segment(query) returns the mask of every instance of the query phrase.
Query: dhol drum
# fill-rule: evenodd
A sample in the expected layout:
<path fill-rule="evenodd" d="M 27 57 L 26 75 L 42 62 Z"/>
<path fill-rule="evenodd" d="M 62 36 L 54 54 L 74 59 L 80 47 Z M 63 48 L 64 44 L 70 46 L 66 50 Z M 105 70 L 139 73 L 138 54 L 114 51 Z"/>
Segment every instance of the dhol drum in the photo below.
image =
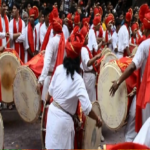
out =
<path fill-rule="evenodd" d="M 45 149 L 45 141 L 46 131 L 47 117 L 48 113 L 49 105 L 44 105 L 44 110 L 42 115 L 41 126 L 41 134 L 42 144 L 42 148 Z"/>
<path fill-rule="evenodd" d="M 4 131 L 3 120 L 1 114 L 0 115 L 0 149 L 3 149 L 4 143 Z"/>
<path fill-rule="evenodd" d="M 111 52 L 111 49 L 107 48 L 104 48 L 101 53 L 102 53 L 102 56 L 105 56 L 106 54 Z"/>
<path fill-rule="evenodd" d="M 95 120 L 92 119 L 87 116 L 86 117 L 84 129 L 83 138 L 82 145 L 82 149 L 98 149 L 99 146 L 101 141 L 101 128 L 97 128 L 96 125 L 96 124 Z M 99 103 L 96 100 L 92 105 L 92 107 L 96 114 L 101 118 L 101 114 L 100 107 Z"/>
<path fill-rule="evenodd" d="M 13 86 L 14 94 L 14 100 L 16 107 L 17 110 L 22 119 L 26 122 L 31 123 L 37 120 L 40 114 L 41 102 L 41 94 L 38 94 L 37 91 L 36 86 L 37 88 L 37 80 L 41 73 L 43 68 L 44 60 L 44 52 L 40 53 L 34 57 L 28 62 L 25 65 L 18 68 L 16 74 Z"/>
<path fill-rule="evenodd" d="M 1 85 L 0 83 L 1 88 L 0 86 L 1 92 L 0 90 L 1 94 L 1 98 L 2 102 L 7 103 L 13 103 L 14 99 L 13 92 L 13 87 L 12 87 L 15 76 L 15 73 L 18 67 L 22 65 L 21 64 L 19 59 L 20 58 L 16 56 L 15 53 L 13 53 L 13 50 L 11 50 L 12 52 L 7 52 L 7 50 L 6 48 L 5 52 L 1 53 L 0 56 L 0 77 Z"/>
<path fill-rule="evenodd" d="M 99 76 L 98 81 L 98 99 L 100 106 L 102 117 L 103 122 L 105 123 L 108 128 L 112 130 L 116 130 L 120 128 L 124 125 L 127 114 L 127 112 L 128 106 L 127 108 L 128 103 L 127 90 L 126 82 L 124 81 L 120 86 L 113 97 L 110 96 L 109 90 L 112 85 L 112 81 L 118 80 L 118 79 L 122 74 L 121 70 L 120 69 L 115 61 L 107 63 L 102 69 Z"/>

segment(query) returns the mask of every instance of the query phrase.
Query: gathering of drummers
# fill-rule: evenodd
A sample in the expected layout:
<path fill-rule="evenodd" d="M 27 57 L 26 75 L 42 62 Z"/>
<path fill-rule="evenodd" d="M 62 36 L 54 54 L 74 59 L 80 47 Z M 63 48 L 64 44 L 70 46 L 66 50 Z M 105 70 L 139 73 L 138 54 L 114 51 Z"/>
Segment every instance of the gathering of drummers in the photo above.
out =
<path fill-rule="evenodd" d="M 110 150 L 123 149 L 150 149 L 150 56 L 150 8 L 147 2 L 141 5 L 127 6 L 125 0 L 118 0 L 117 4 L 113 5 L 111 1 L 95 0 L 77 0 L 63 0 L 59 2 L 42 2 L 34 0 L 27 1 L 23 0 L 0 0 L 0 110 L 7 109 L 11 110 L 15 109 L 23 121 L 31 124 L 38 120 L 41 122 L 41 141 L 43 149 L 106 149 Z M 108 131 L 117 131 L 125 126 L 124 143 L 102 143 L 107 140 L 103 131 L 104 125 Z M 5 128 L 2 116 L 0 112 L 0 149 L 5 149 L 4 141 L 3 137 Z"/>

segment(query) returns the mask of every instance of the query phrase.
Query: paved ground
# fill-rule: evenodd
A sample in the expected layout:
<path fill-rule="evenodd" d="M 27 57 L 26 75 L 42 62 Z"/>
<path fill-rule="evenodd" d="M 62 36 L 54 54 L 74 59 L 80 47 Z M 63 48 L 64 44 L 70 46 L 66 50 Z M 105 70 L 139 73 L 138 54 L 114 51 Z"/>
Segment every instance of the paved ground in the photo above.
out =
<path fill-rule="evenodd" d="M 3 112 L 2 110 L 2 114 L 4 125 L 4 147 L 6 149 L 40 149 L 42 148 L 41 139 L 41 131 L 40 120 L 33 124 L 29 124 L 22 121 L 16 110 L 8 111 L 10 110 L 4 110 Z M 123 142 L 124 140 L 124 129 L 123 127 L 120 131 L 114 132 L 113 132 L 104 127 L 103 132 L 104 138 L 105 136 L 105 141 L 102 145 L 106 143 L 108 144 L 111 143 L 111 144 L 114 143 Z"/>

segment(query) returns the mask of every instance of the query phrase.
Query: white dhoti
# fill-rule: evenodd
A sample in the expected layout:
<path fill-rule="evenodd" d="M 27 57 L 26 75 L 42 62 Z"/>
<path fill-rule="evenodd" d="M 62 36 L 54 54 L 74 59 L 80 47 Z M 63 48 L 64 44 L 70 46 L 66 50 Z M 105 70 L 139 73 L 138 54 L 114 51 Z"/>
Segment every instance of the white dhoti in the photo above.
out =
<path fill-rule="evenodd" d="M 150 118 L 149 118 L 142 127 L 140 131 L 136 137 L 133 142 L 136 143 L 144 145 L 150 148 Z"/>
<path fill-rule="evenodd" d="M 133 141 L 135 138 L 137 134 L 135 131 L 135 121 L 136 107 L 136 96 L 134 96 L 131 106 L 129 112 L 129 116 L 127 125 L 125 131 L 125 142 L 133 142 Z"/>
<path fill-rule="evenodd" d="M 46 98 L 46 94 L 48 93 L 48 90 L 50 83 L 51 76 L 47 76 L 44 81 L 42 93 L 42 94 L 41 98 L 44 102 Z"/>
<path fill-rule="evenodd" d="M 84 81 L 86 88 L 87 92 L 89 96 L 90 101 L 93 102 L 96 100 L 96 75 L 93 73 L 89 73 L 91 72 L 85 73 L 84 71 L 83 76 Z"/>
<path fill-rule="evenodd" d="M 46 133 L 46 137 L 45 141 L 46 149 L 74 149 L 74 139 L 75 133 L 74 128 L 74 124 L 72 119 L 71 116 L 64 112 L 60 109 L 56 107 L 52 104 L 49 107 L 47 120 Z"/>

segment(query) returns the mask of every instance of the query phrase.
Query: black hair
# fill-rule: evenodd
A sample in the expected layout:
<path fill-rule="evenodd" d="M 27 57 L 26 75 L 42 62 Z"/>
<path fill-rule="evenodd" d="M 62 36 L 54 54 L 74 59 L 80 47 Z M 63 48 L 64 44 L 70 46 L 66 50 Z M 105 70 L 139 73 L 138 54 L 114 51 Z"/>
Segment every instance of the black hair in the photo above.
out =
<path fill-rule="evenodd" d="M 45 18 L 52 10 L 52 7 L 51 9 L 47 7 L 43 12 Z"/>
<path fill-rule="evenodd" d="M 5 3 L 7 6 L 7 1 L 6 0 L 2 0 L 1 6 L 2 5 Z"/>
<path fill-rule="evenodd" d="M 115 22 L 115 25 L 116 27 L 122 24 L 120 23 L 122 22 L 118 17 Z"/>
<path fill-rule="evenodd" d="M 59 18 L 63 18 L 62 17 L 64 14 L 66 18 L 66 15 L 64 11 L 60 11 L 59 14 Z"/>
<path fill-rule="evenodd" d="M 74 77 L 75 70 L 78 74 L 80 70 L 80 57 L 78 57 L 74 59 L 68 58 L 70 57 L 65 57 L 63 63 L 63 65 L 66 69 L 66 73 L 68 77 L 70 73 L 72 80 L 74 80 L 73 75 Z"/>
<path fill-rule="evenodd" d="M 14 5 L 12 6 L 16 6 L 17 9 L 20 10 L 20 5 L 16 2 L 12 4 Z"/>
<path fill-rule="evenodd" d="M 25 8 L 27 8 L 28 4 L 32 5 L 30 6 L 33 7 L 33 1 L 31 0 L 27 0 L 24 5 Z"/>
<path fill-rule="evenodd" d="M 111 4 L 111 1 L 108 1 L 106 5 L 107 7 L 110 2 Z"/>

